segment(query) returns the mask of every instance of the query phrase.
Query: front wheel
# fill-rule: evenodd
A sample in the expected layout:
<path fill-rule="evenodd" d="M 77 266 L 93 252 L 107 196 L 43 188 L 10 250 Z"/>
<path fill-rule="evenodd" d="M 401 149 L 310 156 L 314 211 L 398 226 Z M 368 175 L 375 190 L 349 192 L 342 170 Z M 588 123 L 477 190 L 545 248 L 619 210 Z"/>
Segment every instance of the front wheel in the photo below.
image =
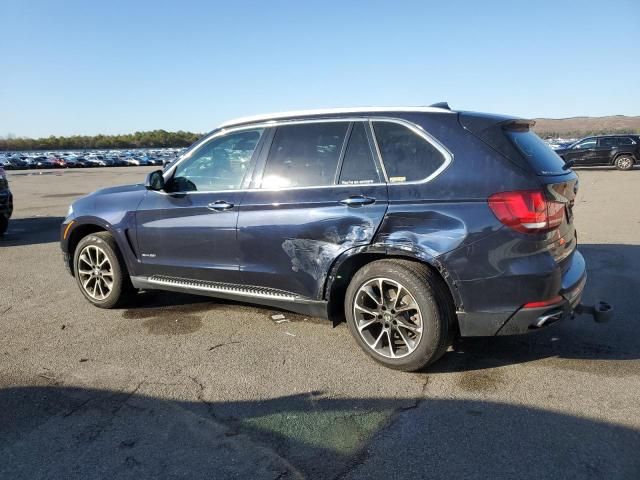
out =
<path fill-rule="evenodd" d="M 123 305 L 135 291 L 130 281 L 126 267 L 113 237 L 108 232 L 98 232 L 87 236 L 80 240 L 76 248 L 74 256 L 74 272 L 79 287 L 86 299 L 96 306 L 102 308 L 112 308 Z"/>
<path fill-rule="evenodd" d="M 345 298 L 345 312 L 349 329 L 359 346 L 372 358 L 390 368 L 406 371 L 415 371 L 423 368 L 439 359 L 453 341 L 455 312 L 447 287 L 439 276 L 425 265 L 403 260 L 381 260 L 366 265 L 355 274 L 347 290 Z"/>
<path fill-rule="evenodd" d="M 629 155 L 622 155 L 618 157 L 617 157 L 614 163 L 617 169 L 622 170 L 624 171 L 629 170 L 633 167 L 634 163 L 634 158 Z"/>
<path fill-rule="evenodd" d="M 6 217 L 2 216 L 0 216 L 0 236 L 4 235 L 6 232 L 8 228 L 8 225 L 9 221 Z"/>

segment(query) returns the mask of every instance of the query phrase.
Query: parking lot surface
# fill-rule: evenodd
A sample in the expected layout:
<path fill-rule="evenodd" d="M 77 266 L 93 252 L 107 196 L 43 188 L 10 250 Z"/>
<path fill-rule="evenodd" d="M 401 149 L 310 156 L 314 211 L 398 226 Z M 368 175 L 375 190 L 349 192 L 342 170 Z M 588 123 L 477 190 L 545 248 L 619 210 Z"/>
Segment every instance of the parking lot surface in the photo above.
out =
<path fill-rule="evenodd" d="M 638 310 L 640 283 L 640 171 L 580 170 L 580 190 L 575 210 L 580 248 L 587 261 L 589 274 L 584 303 L 603 299 L 614 305 L 616 318 L 609 324 L 594 324 L 589 317 L 580 317 L 527 336 L 461 340 L 426 372 L 411 374 L 388 370 L 374 363 L 354 344 L 344 324 L 334 328 L 328 322 L 283 312 L 288 322 L 276 323 L 270 316 L 281 312 L 250 305 L 171 293 L 142 293 L 128 309 L 100 310 L 87 303 L 62 265 L 57 230 L 72 199 L 104 186 L 140 182 L 153 167 L 8 173 L 16 208 L 7 234 L 0 242 L 0 478 L 347 478 L 575 478 L 640 479 L 640 318 Z"/>

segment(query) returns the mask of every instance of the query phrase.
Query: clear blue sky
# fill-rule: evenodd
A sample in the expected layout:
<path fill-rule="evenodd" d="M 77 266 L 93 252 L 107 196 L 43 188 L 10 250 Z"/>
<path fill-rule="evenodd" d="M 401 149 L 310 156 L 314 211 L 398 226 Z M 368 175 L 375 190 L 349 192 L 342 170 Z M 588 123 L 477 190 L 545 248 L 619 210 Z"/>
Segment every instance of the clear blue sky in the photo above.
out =
<path fill-rule="evenodd" d="M 128 132 L 153 129 L 208 131 L 226 119 L 244 115 L 303 108 L 379 105 L 424 105 L 445 99 L 455 108 L 533 116 L 560 117 L 583 115 L 640 114 L 640 4 L 637 0 L 581 1 L 384 1 L 310 0 L 288 1 L 188 1 L 0 0 L 0 135 L 37 136 Z"/>

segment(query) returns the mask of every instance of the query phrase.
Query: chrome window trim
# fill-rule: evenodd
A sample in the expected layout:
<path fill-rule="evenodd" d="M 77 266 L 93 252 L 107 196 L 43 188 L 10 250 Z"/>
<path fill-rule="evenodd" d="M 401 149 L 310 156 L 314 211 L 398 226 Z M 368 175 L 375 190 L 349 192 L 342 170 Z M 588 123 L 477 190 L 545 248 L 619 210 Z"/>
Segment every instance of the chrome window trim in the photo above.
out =
<path fill-rule="evenodd" d="M 427 132 L 420 126 L 408 121 L 401 119 L 381 117 L 369 119 L 371 129 L 373 136 L 376 149 L 387 181 L 387 185 L 415 185 L 427 183 L 442 173 L 452 162 L 454 157 L 452 153 L 434 137 Z M 440 167 L 423 179 L 411 181 L 399 182 L 390 182 L 386 171 L 386 167 L 384 164 L 384 160 L 381 154 L 373 124 L 376 122 L 381 122 L 396 123 L 406 127 L 434 147 L 443 156 L 444 161 Z"/>
<path fill-rule="evenodd" d="M 262 129 L 288 125 L 315 123 L 342 122 L 368 122 L 372 133 L 376 151 L 385 177 L 385 182 L 366 184 L 343 185 L 337 184 L 330 185 L 269 188 L 235 189 L 204 191 L 174 192 L 169 193 L 160 191 L 155 191 L 160 194 L 169 195 L 204 194 L 239 192 L 251 192 L 262 191 L 267 192 L 306 189 L 335 188 L 392 185 L 416 185 L 426 183 L 438 176 L 452 163 L 454 156 L 447 148 L 420 126 L 410 121 L 393 117 L 386 117 L 354 116 L 352 117 L 320 118 L 315 119 L 275 120 L 226 128 L 221 128 L 212 132 L 201 140 L 182 157 L 177 160 L 163 175 L 166 181 L 174 172 L 178 165 L 189 158 L 204 144 L 216 138 L 227 134 L 245 130 Z M 429 143 L 441 153 L 444 159 L 443 164 L 425 179 L 405 182 L 389 183 L 385 165 L 381 155 L 373 126 L 373 122 L 383 122 L 396 123 L 404 126 L 409 129 Z"/>

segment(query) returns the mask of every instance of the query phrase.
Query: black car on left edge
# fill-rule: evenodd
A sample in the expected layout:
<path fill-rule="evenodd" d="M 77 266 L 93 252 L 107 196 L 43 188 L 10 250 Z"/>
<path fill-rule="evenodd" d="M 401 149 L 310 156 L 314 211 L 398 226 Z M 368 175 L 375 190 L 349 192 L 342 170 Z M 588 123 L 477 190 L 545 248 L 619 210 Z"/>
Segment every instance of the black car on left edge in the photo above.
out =
<path fill-rule="evenodd" d="M 3 235 L 7 229 L 9 220 L 13 212 L 13 198 L 9 186 L 6 174 L 4 169 L 0 166 L 0 235 Z"/>
<path fill-rule="evenodd" d="M 628 170 L 632 169 L 634 165 L 640 163 L 640 135 L 635 134 L 617 135 L 595 136 L 587 137 L 577 141 L 565 148 L 554 150 L 565 162 L 572 162 L 572 165 L 579 166 L 614 166 L 620 170 Z"/>

